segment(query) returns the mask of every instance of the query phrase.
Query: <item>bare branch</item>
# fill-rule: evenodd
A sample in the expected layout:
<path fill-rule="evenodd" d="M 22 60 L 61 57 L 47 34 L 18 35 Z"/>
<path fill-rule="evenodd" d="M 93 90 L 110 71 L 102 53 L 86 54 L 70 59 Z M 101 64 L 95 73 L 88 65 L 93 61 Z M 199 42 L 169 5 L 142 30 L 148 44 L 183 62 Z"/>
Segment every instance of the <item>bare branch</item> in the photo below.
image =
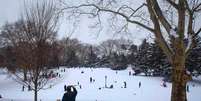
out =
<path fill-rule="evenodd" d="M 130 19 L 130 16 L 126 16 L 125 14 L 118 11 L 119 10 L 116 11 L 108 9 L 101 8 L 94 4 L 81 4 L 83 5 L 69 7 L 61 9 L 63 10 L 70 9 L 78 9 L 82 7 L 93 7 L 97 9 L 99 14 L 100 11 L 108 12 L 111 13 L 116 14 L 123 17 L 125 20 L 129 22 L 140 26 L 152 32 L 155 31 L 153 29 L 144 24 L 137 21 L 133 20 Z M 144 6 L 146 4 L 144 4 L 138 8 L 138 10 Z M 134 10 L 135 12 L 137 11 L 135 10 Z"/>
<path fill-rule="evenodd" d="M 164 16 L 159 6 L 157 1 L 154 0 L 152 1 L 151 2 L 153 6 L 153 8 L 157 17 L 163 25 L 166 30 L 168 33 L 169 34 L 170 33 L 171 25 L 170 24 Z"/>
<path fill-rule="evenodd" d="M 195 37 L 199 35 L 201 31 L 201 29 L 200 27 L 193 37 Z"/>
<path fill-rule="evenodd" d="M 200 11 L 201 11 L 201 3 L 200 3 L 195 7 L 192 9 L 197 12 Z"/>
<path fill-rule="evenodd" d="M 158 19 L 157 21 L 157 16 L 155 12 L 154 11 L 153 5 L 154 6 L 151 2 L 151 0 L 145 0 L 147 1 L 148 9 L 150 13 L 150 17 L 153 23 L 154 23 L 154 27 L 155 31 L 154 29 L 155 32 L 154 32 L 156 39 L 157 42 L 168 58 L 170 62 L 173 54 L 173 52 L 166 41 L 165 40 L 163 36 L 162 35 L 160 26 L 159 21 Z"/>
<path fill-rule="evenodd" d="M 178 3 L 177 5 L 174 1 L 170 0 L 166 0 L 167 2 L 171 4 L 174 8 L 178 9 Z"/>

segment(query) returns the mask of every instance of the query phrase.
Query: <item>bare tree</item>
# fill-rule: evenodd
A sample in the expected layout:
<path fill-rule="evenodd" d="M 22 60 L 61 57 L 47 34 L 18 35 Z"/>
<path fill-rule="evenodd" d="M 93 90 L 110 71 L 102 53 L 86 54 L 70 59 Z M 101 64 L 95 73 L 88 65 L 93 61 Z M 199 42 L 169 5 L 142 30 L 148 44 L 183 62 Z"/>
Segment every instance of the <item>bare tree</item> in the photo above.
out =
<path fill-rule="evenodd" d="M 86 4 L 82 4 L 75 6 L 68 6 L 69 3 L 61 2 L 64 6 L 61 11 L 67 11 L 71 16 L 78 17 L 81 15 L 88 15 L 92 18 L 97 18 L 99 23 L 97 24 L 101 24 L 101 14 L 105 13 L 110 14 L 113 18 L 109 19 L 113 22 L 123 20 L 122 24 L 124 25 L 120 28 L 118 28 L 119 32 L 123 31 L 126 29 L 128 29 L 130 24 L 134 24 L 139 26 L 143 28 L 152 33 L 155 37 L 156 42 L 166 55 L 172 67 L 172 86 L 171 101 L 187 101 L 186 92 L 185 90 L 186 84 L 192 77 L 186 73 L 185 63 L 189 53 L 194 46 L 194 41 L 196 37 L 201 31 L 200 26 L 196 26 L 195 24 L 200 21 L 199 17 L 196 15 L 199 15 L 201 11 L 201 0 L 147 0 L 137 7 L 136 7 L 135 3 L 130 0 L 126 3 L 121 3 L 127 1 L 115 0 L 94 0 L 96 1 L 87 0 Z M 186 37 L 188 40 L 188 45 L 184 44 L 184 40 Z M 113 26 L 119 26 L 119 24 L 112 23 Z"/>
<path fill-rule="evenodd" d="M 27 59 L 26 55 L 28 55 L 29 48 L 28 47 L 27 42 L 24 41 L 22 37 L 22 20 L 20 20 L 12 24 L 10 24 L 8 23 L 3 26 L 3 30 L 1 32 L 1 37 L 4 41 L 5 47 L 4 45 L 4 49 L 7 51 L 4 54 L 5 59 L 6 61 L 6 65 L 8 69 L 14 73 L 18 68 L 18 67 L 16 67 L 12 64 L 20 65 L 19 67 L 25 67 L 25 68 L 21 68 L 24 73 L 24 80 L 26 80 L 26 68 L 27 66 L 24 65 L 29 64 L 26 60 Z M 21 61 L 16 61 L 16 59 L 17 58 Z M 20 52 L 23 51 L 20 55 L 18 53 Z"/>
<path fill-rule="evenodd" d="M 0 55 L 0 68 L 4 67 L 5 63 L 5 58 L 2 54 L 2 50 L 1 48 Z"/>
<path fill-rule="evenodd" d="M 67 38 L 63 38 L 60 42 L 60 43 L 63 48 L 62 53 L 62 57 L 63 63 L 62 63 L 63 65 L 74 66 L 80 63 L 77 62 L 80 62 L 76 59 L 78 59 L 78 52 L 80 49 L 80 47 L 81 43 L 76 39 L 70 39 L 68 36 Z"/>
<path fill-rule="evenodd" d="M 37 101 L 37 95 L 39 90 L 43 89 L 46 85 L 50 79 L 47 77 L 51 76 L 52 72 L 50 70 L 49 62 L 51 61 L 52 55 L 54 52 L 50 50 L 53 49 L 55 39 L 57 32 L 57 27 L 58 17 L 56 9 L 56 7 L 53 2 L 54 1 L 43 1 L 41 2 L 37 1 L 36 4 L 26 5 L 25 8 L 25 12 L 23 15 L 22 19 L 15 23 L 10 25 L 5 25 L 2 32 L 2 36 L 6 39 L 7 39 L 7 45 L 13 48 L 11 52 L 14 51 L 14 55 L 10 57 L 14 57 L 15 61 L 14 60 L 15 66 L 15 67 L 20 68 L 17 72 L 18 73 L 14 73 L 14 78 L 20 83 L 34 91 L 34 101 Z M 26 75 L 24 75 L 21 71 L 21 70 L 25 71 Z M 22 79 L 25 77 L 26 76 L 26 79 Z"/>
<path fill-rule="evenodd" d="M 123 53 L 124 54 L 126 50 L 127 49 L 123 49 L 128 47 L 126 46 L 130 46 L 133 42 L 131 40 L 127 40 L 122 38 L 120 39 L 111 39 L 104 41 L 98 46 L 100 56 L 101 55 L 103 55 L 108 56 L 112 54 L 114 52 L 118 53 L 116 54 L 120 54 Z"/>
<path fill-rule="evenodd" d="M 114 47 L 115 49 L 115 44 L 116 44 L 114 40 L 105 40 L 107 41 L 103 41 L 99 46 L 99 50 L 102 51 L 99 53 L 102 53 L 107 56 L 111 55 L 114 50 L 115 52 Z"/>
<path fill-rule="evenodd" d="M 48 50 L 51 52 L 50 55 L 49 59 L 50 57 L 50 61 L 48 62 L 49 66 L 54 67 L 58 67 L 58 69 L 61 64 L 62 60 L 63 48 L 61 44 L 57 41 L 56 41 L 52 43 L 50 48 L 52 49 Z"/>

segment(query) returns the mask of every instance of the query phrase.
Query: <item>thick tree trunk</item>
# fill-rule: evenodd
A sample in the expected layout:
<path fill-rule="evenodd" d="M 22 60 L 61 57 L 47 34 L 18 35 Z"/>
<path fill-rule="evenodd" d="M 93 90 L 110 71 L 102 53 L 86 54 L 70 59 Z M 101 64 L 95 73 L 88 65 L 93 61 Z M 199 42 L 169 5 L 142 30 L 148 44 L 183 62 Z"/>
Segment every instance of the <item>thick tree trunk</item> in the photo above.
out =
<path fill-rule="evenodd" d="M 186 85 L 189 80 L 191 80 L 191 76 L 190 75 L 186 73 L 185 64 L 185 55 L 183 55 L 179 54 L 178 56 L 177 54 L 173 60 L 172 68 L 173 66 L 172 73 L 172 88 L 171 101 L 187 101 L 186 90 Z"/>
<path fill-rule="evenodd" d="M 179 70 L 173 69 L 172 74 L 172 78 L 173 76 L 172 81 L 172 88 L 171 101 L 187 101 L 186 92 L 186 86 L 187 80 L 186 82 L 185 77 L 186 73 L 185 75 L 185 70 Z"/>

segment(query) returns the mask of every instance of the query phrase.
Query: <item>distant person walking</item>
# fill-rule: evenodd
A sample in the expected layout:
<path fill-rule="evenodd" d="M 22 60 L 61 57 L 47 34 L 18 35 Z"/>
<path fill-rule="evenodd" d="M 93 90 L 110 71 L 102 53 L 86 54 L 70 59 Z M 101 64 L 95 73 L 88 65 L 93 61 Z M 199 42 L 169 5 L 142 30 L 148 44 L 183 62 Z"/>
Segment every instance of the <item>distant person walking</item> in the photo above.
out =
<path fill-rule="evenodd" d="M 162 85 L 164 86 L 162 87 L 167 87 L 167 85 L 165 81 L 164 81 Z"/>
<path fill-rule="evenodd" d="M 141 82 L 139 82 L 139 89 L 141 86 Z"/>
<path fill-rule="evenodd" d="M 124 82 L 124 88 L 127 88 L 127 85 L 125 81 Z"/>
<path fill-rule="evenodd" d="M 186 91 L 189 92 L 189 85 L 186 86 Z"/>
<path fill-rule="evenodd" d="M 91 84 L 93 80 L 91 76 L 90 78 L 90 82 Z"/>
<path fill-rule="evenodd" d="M 67 91 L 67 87 L 68 86 L 64 85 L 64 91 Z"/>
<path fill-rule="evenodd" d="M 83 86 L 79 85 L 80 89 L 82 89 L 82 87 Z"/>
<path fill-rule="evenodd" d="M 28 85 L 28 91 L 31 91 L 31 87 L 32 86 Z"/>
<path fill-rule="evenodd" d="M 73 86 L 69 86 L 67 87 L 67 91 L 68 92 L 64 93 L 62 100 L 63 101 L 75 101 L 77 93 L 77 91 L 75 87 Z"/>
<path fill-rule="evenodd" d="M 23 84 L 22 89 L 23 92 L 25 88 Z"/>
<path fill-rule="evenodd" d="M 131 76 L 131 71 L 129 71 L 129 76 Z"/>

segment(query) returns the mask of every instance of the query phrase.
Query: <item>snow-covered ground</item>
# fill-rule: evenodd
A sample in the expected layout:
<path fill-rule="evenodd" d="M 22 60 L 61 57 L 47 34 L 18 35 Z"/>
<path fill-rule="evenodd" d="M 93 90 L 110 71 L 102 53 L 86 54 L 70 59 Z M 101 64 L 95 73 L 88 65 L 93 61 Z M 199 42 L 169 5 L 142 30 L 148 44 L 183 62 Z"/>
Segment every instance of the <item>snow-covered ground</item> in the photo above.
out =
<path fill-rule="evenodd" d="M 171 84 L 167 82 L 167 87 L 165 88 L 161 86 L 162 82 L 162 78 L 158 77 L 131 76 L 129 76 L 129 71 L 132 71 L 129 69 L 125 70 L 116 72 L 107 68 L 99 68 L 95 69 L 85 68 L 66 69 L 66 72 L 60 72 L 63 68 L 59 69 L 61 70 L 56 70 L 61 73 L 61 78 L 57 78 L 54 82 L 55 85 L 51 88 L 44 90 L 39 91 L 38 96 L 38 98 L 42 100 L 43 101 L 56 101 L 57 99 L 61 99 L 64 93 L 64 85 L 77 85 L 77 82 L 81 83 L 82 89 L 81 89 L 77 86 L 76 87 L 78 91 L 78 95 L 77 96 L 76 101 L 170 101 L 171 88 Z M 6 74 L 2 73 L 0 75 L 0 94 L 5 98 L 0 100 L 1 101 L 15 101 L 33 101 L 33 99 L 34 93 L 31 91 L 27 91 L 27 87 L 23 93 L 22 90 L 22 86 L 10 78 Z M 188 101 L 201 101 L 201 85 L 198 83 L 197 83 L 192 82 L 188 83 L 190 90 L 189 94 L 187 92 L 188 97 Z M 105 76 L 107 76 L 107 85 L 110 86 L 111 84 L 115 85 L 113 89 L 104 88 L 105 82 Z M 94 83 L 90 83 L 89 77 L 95 78 L 95 82 Z M 124 80 L 127 84 L 127 88 L 122 88 L 124 84 Z M 143 83 L 142 84 L 141 88 L 137 87 L 139 82 Z M 103 89 L 99 90 L 100 86 Z M 81 71 L 85 71 L 82 74 Z M 10 100 L 5 100 L 8 99 Z"/>

